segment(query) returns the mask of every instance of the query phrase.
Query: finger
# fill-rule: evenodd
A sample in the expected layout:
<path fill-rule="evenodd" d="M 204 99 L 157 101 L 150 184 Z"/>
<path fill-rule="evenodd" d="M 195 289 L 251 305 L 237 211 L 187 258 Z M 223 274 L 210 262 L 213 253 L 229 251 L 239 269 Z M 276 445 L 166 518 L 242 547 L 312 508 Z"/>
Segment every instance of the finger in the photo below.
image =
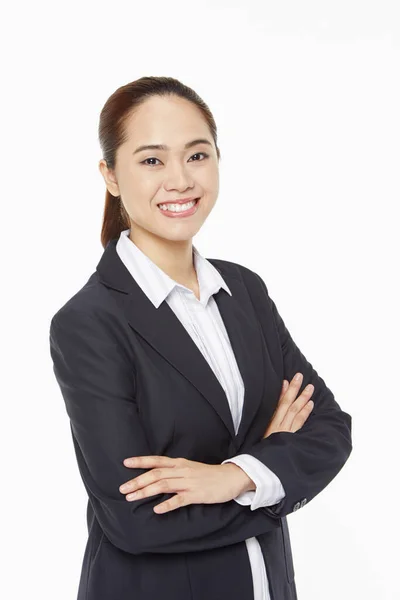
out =
<path fill-rule="evenodd" d="M 281 395 L 280 393 L 279 402 L 282 399 L 285 394 L 289 384 L 289 382 L 285 379 L 284 378 L 281 390 Z"/>
<path fill-rule="evenodd" d="M 276 414 L 280 403 L 288 387 L 289 383 L 287 380 L 283 380 L 280 397 L 279 397 L 277 405 L 275 408 L 275 409 L 271 418 L 271 421 L 275 416 Z M 264 437 L 268 430 L 268 427 L 264 435 Z"/>
<path fill-rule="evenodd" d="M 274 416 L 277 426 L 280 426 L 285 418 L 288 411 L 290 407 L 295 400 L 297 396 L 303 380 L 303 375 L 300 373 L 297 374 L 301 375 L 297 381 L 295 376 L 294 376 L 288 386 L 286 392 L 282 396 L 278 404 L 276 409 L 276 413 Z M 289 422 L 292 423 L 292 417 Z"/>
<path fill-rule="evenodd" d="M 131 493 L 136 491 L 161 479 L 162 475 L 162 469 L 158 468 L 155 468 L 151 470 L 132 479 L 120 486 L 119 491 L 123 493 Z"/>
<path fill-rule="evenodd" d="M 127 495 L 126 498 L 127 501 L 137 500 L 145 498 L 159 494 L 172 493 L 182 492 L 187 490 L 186 486 L 181 478 L 180 480 L 175 478 L 173 479 L 162 479 L 156 482 L 143 487 Z"/>
<path fill-rule="evenodd" d="M 120 486 L 119 490 L 123 493 L 131 493 L 156 483 L 157 482 L 171 477 L 171 469 L 167 468 L 155 468 L 142 474 Z M 173 477 L 176 478 L 182 478 L 185 474 L 182 469 L 175 469 Z"/>
<path fill-rule="evenodd" d="M 165 467 L 171 466 L 177 459 L 165 456 L 151 455 L 149 456 L 138 456 L 126 458 L 123 462 L 125 466 L 131 467 L 142 468 Z"/>
<path fill-rule="evenodd" d="M 178 494 L 173 497 L 162 503 L 153 507 L 154 512 L 159 514 L 169 512 L 186 505 L 190 504 L 190 502 L 184 494 Z"/>
<path fill-rule="evenodd" d="M 286 429 L 291 430 L 293 425 L 294 420 L 297 416 L 304 408 L 310 400 L 311 393 L 312 395 L 314 388 L 310 383 L 310 388 L 308 385 L 295 401 L 291 405 L 288 409 L 286 414 L 282 422 L 282 424 Z"/>
<path fill-rule="evenodd" d="M 310 415 L 314 407 L 314 402 L 311 400 L 309 400 L 302 410 L 298 413 L 293 421 L 292 426 L 292 431 L 295 432 L 301 428 L 302 428 L 304 424 Z"/>

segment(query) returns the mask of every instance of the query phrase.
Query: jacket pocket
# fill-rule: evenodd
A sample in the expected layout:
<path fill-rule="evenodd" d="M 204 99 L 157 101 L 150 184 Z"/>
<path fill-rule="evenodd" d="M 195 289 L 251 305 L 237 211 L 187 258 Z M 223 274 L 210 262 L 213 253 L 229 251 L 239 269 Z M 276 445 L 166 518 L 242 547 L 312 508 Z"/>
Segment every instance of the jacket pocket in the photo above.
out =
<path fill-rule="evenodd" d="M 293 583 L 295 576 L 292 552 L 291 547 L 290 536 L 286 516 L 280 519 L 281 530 L 283 538 L 283 542 L 285 558 L 287 579 L 289 583 Z"/>

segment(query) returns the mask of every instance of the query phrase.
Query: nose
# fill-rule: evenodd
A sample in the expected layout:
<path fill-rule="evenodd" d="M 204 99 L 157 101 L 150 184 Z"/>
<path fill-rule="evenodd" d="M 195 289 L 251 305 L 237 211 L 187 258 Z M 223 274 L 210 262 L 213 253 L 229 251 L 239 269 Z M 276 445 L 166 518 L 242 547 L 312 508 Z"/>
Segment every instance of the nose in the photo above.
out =
<path fill-rule="evenodd" d="M 184 191 L 188 188 L 193 187 L 193 178 L 190 173 L 188 168 L 184 165 L 182 165 L 178 162 L 172 162 L 168 167 L 165 172 L 164 185 L 165 190 L 169 190 L 174 189 Z"/>

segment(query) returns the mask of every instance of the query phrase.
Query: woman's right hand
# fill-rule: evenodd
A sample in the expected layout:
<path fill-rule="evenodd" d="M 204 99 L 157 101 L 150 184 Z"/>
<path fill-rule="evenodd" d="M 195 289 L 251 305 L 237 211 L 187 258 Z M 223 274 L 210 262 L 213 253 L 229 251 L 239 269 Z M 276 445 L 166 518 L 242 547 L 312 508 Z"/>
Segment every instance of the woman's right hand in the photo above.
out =
<path fill-rule="evenodd" d="M 294 377 L 290 383 L 284 379 L 280 397 L 277 406 L 264 435 L 263 439 L 275 432 L 295 432 L 302 427 L 313 409 L 314 404 L 310 397 L 313 393 L 315 387 L 310 383 L 296 399 L 296 397 L 301 385 L 304 376 L 299 372 L 300 377 L 298 381 Z"/>

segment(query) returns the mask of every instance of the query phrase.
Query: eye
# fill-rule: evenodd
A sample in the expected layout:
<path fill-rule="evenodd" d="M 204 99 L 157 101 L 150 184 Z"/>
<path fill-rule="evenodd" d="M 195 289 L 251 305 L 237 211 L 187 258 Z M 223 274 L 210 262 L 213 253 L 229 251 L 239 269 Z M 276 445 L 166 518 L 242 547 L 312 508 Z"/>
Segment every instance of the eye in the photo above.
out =
<path fill-rule="evenodd" d="M 152 167 L 158 165 L 149 163 L 146 161 L 155 160 L 160 160 L 154 157 L 150 157 L 139 163 L 141 164 L 145 164 Z M 210 156 L 206 153 L 204 152 L 200 152 L 195 154 L 190 158 L 192 158 L 195 156 L 203 155 L 206 159 L 207 158 Z M 195 162 L 199 162 L 197 159 Z"/>
<path fill-rule="evenodd" d="M 155 166 L 157 165 L 147 163 L 147 161 L 152 160 L 159 160 L 154 157 L 149 157 L 151 158 L 148 158 L 143 161 L 142 160 L 140 164 L 148 164 L 148 166 Z"/>
<path fill-rule="evenodd" d="M 195 154 L 191 157 L 192 159 L 194 155 L 195 156 L 204 155 L 205 158 L 207 158 L 210 156 L 206 153 L 204 152 L 200 152 Z"/>

